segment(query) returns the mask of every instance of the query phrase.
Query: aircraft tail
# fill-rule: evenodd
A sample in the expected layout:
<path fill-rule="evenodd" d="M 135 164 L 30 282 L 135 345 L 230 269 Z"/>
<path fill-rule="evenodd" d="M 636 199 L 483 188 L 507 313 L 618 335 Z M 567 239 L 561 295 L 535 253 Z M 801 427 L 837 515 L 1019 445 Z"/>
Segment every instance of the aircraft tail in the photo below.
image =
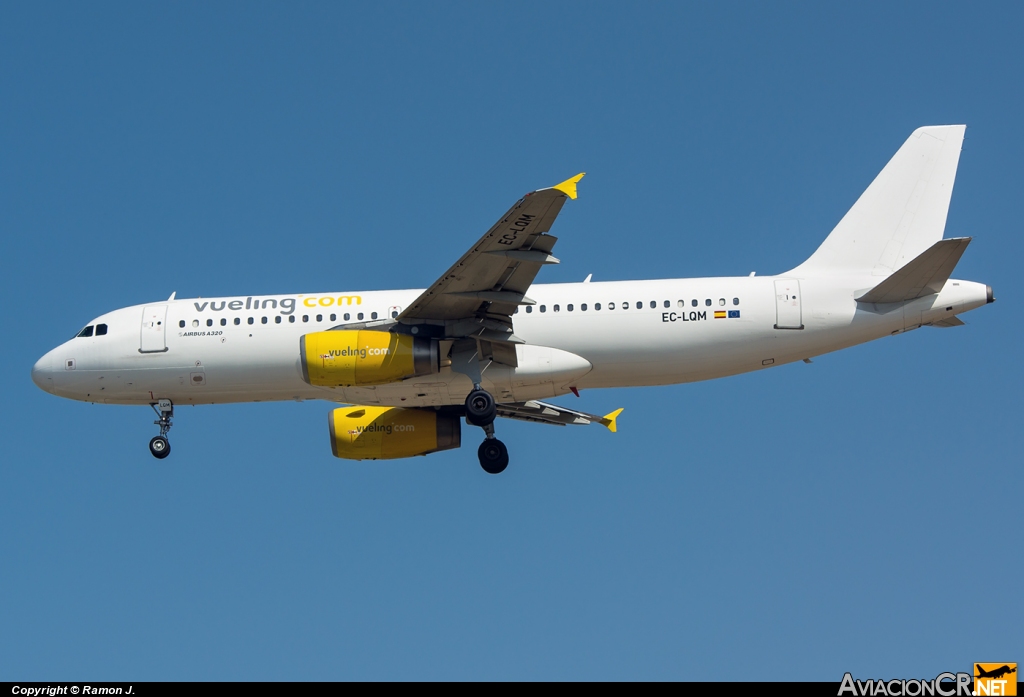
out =
<path fill-rule="evenodd" d="M 917 257 L 942 238 L 965 130 L 965 125 L 923 127 L 915 130 L 811 257 L 787 274 L 796 276 L 847 275 L 887 276 Z"/>

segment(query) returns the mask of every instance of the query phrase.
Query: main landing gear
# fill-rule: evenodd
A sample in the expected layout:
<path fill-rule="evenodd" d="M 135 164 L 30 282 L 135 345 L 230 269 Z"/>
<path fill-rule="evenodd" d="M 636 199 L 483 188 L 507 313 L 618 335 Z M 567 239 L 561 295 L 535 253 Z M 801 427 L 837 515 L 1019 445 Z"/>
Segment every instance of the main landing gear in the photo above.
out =
<path fill-rule="evenodd" d="M 173 405 L 170 399 L 160 399 L 157 403 L 149 405 L 154 409 L 159 418 L 154 424 L 160 426 L 160 435 L 152 438 L 149 444 L 149 448 L 152 455 L 159 459 L 164 459 L 169 455 L 171 449 L 167 435 L 172 425 L 173 411 Z"/>
<path fill-rule="evenodd" d="M 496 403 L 492 395 L 476 384 L 466 399 L 466 419 L 468 423 L 483 428 L 486 437 L 478 450 L 478 457 L 482 468 L 489 474 L 499 474 L 505 470 L 509 461 L 508 451 L 505 445 L 495 437 L 493 423 L 496 417 Z"/>

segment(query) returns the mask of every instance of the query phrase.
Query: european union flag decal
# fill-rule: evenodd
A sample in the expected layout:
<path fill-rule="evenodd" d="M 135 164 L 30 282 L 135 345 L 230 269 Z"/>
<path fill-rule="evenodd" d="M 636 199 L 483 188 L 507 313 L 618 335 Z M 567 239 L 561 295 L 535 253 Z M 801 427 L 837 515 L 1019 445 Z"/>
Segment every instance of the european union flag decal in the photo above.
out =
<path fill-rule="evenodd" d="M 736 310 L 733 310 L 728 312 L 728 318 L 739 318 L 740 316 L 740 311 Z"/>

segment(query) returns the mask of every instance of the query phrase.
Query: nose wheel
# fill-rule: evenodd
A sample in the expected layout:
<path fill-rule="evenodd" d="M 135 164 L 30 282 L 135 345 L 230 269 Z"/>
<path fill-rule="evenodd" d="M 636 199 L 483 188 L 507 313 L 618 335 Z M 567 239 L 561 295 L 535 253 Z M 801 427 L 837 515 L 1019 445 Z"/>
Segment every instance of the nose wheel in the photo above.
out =
<path fill-rule="evenodd" d="M 492 395 L 477 384 L 474 389 L 467 397 L 465 405 L 466 409 L 466 419 L 468 423 L 481 427 L 485 433 L 485 439 L 478 448 L 478 457 L 481 467 L 489 474 L 499 474 L 505 470 L 509 462 L 508 450 L 504 444 L 495 437 L 493 423 L 496 417 L 496 403 Z"/>
<path fill-rule="evenodd" d="M 158 459 L 162 459 L 166 457 L 170 454 L 170 445 L 168 439 L 163 436 L 157 436 L 152 438 L 149 444 L 149 448 L 152 455 Z"/>
<path fill-rule="evenodd" d="M 160 435 L 152 438 L 149 444 L 149 448 L 152 455 L 158 459 L 165 459 L 170 453 L 171 447 L 167 435 L 172 425 L 173 411 L 173 405 L 171 401 L 166 399 L 161 399 L 156 403 L 151 405 L 159 418 L 153 424 L 160 426 Z"/>

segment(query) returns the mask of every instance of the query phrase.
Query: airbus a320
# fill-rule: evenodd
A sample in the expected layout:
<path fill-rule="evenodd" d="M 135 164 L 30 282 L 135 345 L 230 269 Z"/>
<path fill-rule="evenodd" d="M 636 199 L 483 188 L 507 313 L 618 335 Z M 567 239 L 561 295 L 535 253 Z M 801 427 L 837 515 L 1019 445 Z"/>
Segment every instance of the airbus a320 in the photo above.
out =
<path fill-rule="evenodd" d="M 971 237 L 942 239 L 965 129 L 962 125 L 923 127 L 913 133 L 808 260 L 780 275 L 549 284 L 534 283 L 543 266 L 559 263 L 550 231 L 566 200 L 575 199 L 582 173 L 556 186 L 527 193 L 428 289 L 334 292 L 169 300 L 122 308 L 94 318 L 71 339 L 45 354 L 34 366 L 31 378 L 48 393 L 85 402 L 152 406 L 160 432 L 148 444 L 154 457 L 167 458 L 174 406 L 315 399 L 336 403 L 327 420 L 333 455 L 353 460 L 406 458 L 461 446 L 463 421 L 484 431 L 477 457 L 485 472 L 504 472 L 510 459 L 505 445 L 495 437 L 496 417 L 559 425 L 601 424 L 614 433 L 621 409 L 600 416 L 542 401 L 586 389 L 662 385 L 707 380 L 787 364 L 924 326 L 949 328 L 964 324 L 958 316 L 995 300 L 990 286 L 950 277 Z"/>

